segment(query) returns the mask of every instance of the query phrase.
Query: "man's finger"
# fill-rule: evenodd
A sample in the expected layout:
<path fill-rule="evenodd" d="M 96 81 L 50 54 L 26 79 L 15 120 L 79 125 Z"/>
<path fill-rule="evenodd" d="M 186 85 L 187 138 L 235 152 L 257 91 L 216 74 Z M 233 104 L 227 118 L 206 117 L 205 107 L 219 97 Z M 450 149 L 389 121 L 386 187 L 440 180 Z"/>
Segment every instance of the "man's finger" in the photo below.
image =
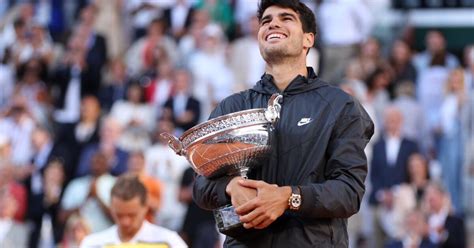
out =
<path fill-rule="evenodd" d="M 261 216 L 261 213 L 258 208 L 251 211 L 244 215 L 241 215 L 240 217 L 240 221 L 244 223 L 252 222 L 252 221 L 256 219 L 260 216 Z"/>
<path fill-rule="evenodd" d="M 257 217 L 252 220 L 248 222 L 244 222 L 244 228 L 248 229 L 253 228 L 260 225 L 264 222 L 265 222 L 266 218 L 264 215 L 258 215 Z M 254 210 L 252 213 L 255 212 Z"/>
<path fill-rule="evenodd" d="M 262 181 L 253 180 L 249 179 L 245 180 L 239 180 L 238 183 L 242 186 L 256 189 L 260 186 L 261 186 Z"/>
<path fill-rule="evenodd" d="M 255 198 L 249 201 L 237 208 L 236 209 L 236 213 L 241 216 L 246 214 L 254 210 L 258 205 L 257 204 L 258 200 L 259 199 Z"/>

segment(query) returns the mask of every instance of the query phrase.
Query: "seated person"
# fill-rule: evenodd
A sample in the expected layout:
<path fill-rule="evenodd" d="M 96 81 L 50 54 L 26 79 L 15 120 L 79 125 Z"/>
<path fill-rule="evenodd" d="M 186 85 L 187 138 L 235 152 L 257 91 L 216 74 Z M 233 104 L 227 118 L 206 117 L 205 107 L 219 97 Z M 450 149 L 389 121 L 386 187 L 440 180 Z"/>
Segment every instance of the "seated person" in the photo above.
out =
<path fill-rule="evenodd" d="M 148 210 L 147 203 L 147 192 L 145 187 L 136 176 L 130 175 L 124 175 L 118 179 L 111 192 L 111 204 L 110 208 L 113 219 L 116 224 L 109 228 L 101 232 L 89 235 L 81 243 L 81 248 L 92 247 L 113 246 L 123 244 L 131 245 L 146 244 L 149 246 L 158 247 L 182 248 L 187 246 L 177 233 L 162 227 L 152 224 L 144 219 Z"/>

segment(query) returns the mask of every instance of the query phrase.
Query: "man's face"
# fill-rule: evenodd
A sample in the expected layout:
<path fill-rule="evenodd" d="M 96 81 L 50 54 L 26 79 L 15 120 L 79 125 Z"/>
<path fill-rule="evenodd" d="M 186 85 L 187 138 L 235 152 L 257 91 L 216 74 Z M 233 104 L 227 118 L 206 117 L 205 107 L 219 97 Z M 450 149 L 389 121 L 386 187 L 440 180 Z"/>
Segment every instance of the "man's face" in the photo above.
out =
<path fill-rule="evenodd" d="M 435 31 L 432 31 L 427 34 L 427 40 L 426 38 L 427 46 L 428 50 L 433 53 L 439 52 L 444 50 L 446 46 L 445 39 L 443 35 L 439 32 Z"/>
<path fill-rule="evenodd" d="M 306 52 L 305 48 L 310 48 L 314 42 L 314 35 L 310 33 L 303 33 L 302 24 L 297 13 L 291 9 L 283 8 L 276 6 L 271 6 L 263 13 L 258 34 L 259 47 L 263 58 L 267 61 L 285 57 L 290 57 L 305 56 Z"/>
<path fill-rule="evenodd" d="M 119 233 L 121 237 L 126 237 L 131 238 L 138 232 L 142 225 L 147 211 L 147 207 L 146 204 L 142 204 L 138 195 L 130 200 L 126 201 L 117 197 L 112 196 L 111 203 L 111 213 L 114 220 L 118 228 Z"/>

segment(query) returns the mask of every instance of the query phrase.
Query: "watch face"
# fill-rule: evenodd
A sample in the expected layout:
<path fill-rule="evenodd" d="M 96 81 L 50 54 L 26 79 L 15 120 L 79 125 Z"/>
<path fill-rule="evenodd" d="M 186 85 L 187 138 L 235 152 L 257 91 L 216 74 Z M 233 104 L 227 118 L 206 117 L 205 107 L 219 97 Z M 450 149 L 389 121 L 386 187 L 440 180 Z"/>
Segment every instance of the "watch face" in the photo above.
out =
<path fill-rule="evenodd" d="M 291 202 L 291 206 L 294 208 L 298 208 L 301 204 L 301 196 L 299 195 L 292 195 Z"/>

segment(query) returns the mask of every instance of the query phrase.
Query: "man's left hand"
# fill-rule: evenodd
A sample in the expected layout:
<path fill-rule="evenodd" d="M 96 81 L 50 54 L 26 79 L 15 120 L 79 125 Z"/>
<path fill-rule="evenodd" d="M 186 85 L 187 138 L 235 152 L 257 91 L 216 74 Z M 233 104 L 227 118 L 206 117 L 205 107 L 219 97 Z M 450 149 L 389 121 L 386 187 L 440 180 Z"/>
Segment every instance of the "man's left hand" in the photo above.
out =
<path fill-rule="evenodd" d="M 287 186 L 280 187 L 275 184 L 269 184 L 263 181 L 259 181 L 247 179 L 248 180 L 240 180 L 239 184 L 245 187 L 257 189 L 257 197 L 249 201 L 236 209 L 236 213 L 241 216 L 240 219 L 246 229 L 251 229 L 249 228 L 261 229 L 265 228 L 275 221 L 279 217 L 281 216 L 288 207 L 288 200 L 291 194 L 291 187 Z"/>

